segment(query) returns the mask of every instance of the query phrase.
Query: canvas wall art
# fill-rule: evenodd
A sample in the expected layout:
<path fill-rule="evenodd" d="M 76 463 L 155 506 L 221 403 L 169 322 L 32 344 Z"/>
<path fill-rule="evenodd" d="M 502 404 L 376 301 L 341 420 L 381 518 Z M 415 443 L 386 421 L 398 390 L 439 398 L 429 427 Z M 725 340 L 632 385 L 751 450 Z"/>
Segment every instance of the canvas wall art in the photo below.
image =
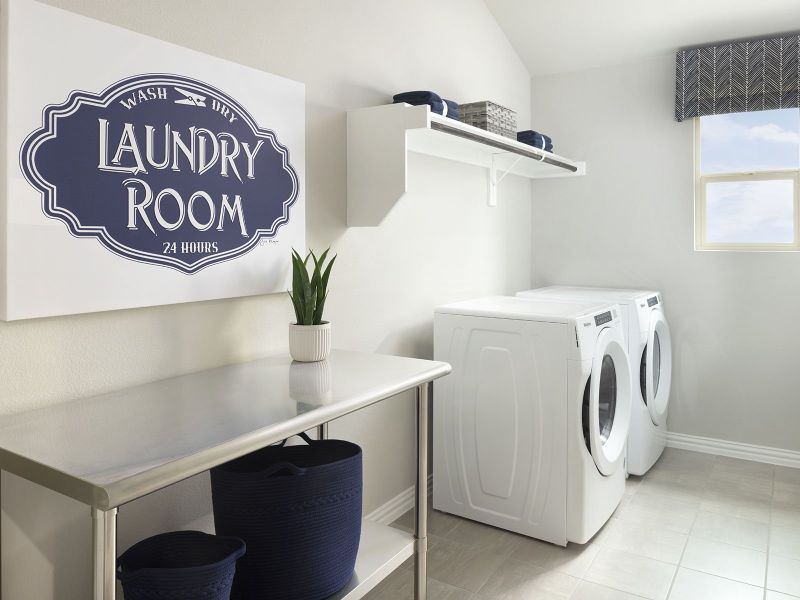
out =
<path fill-rule="evenodd" d="M 8 320 L 146 306 L 285 291 L 291 247 L 304 248 L 304 85 L 29 0 L 2 0 L 2 175 L 0 225 L 2 251 L 0 316 Z"/>

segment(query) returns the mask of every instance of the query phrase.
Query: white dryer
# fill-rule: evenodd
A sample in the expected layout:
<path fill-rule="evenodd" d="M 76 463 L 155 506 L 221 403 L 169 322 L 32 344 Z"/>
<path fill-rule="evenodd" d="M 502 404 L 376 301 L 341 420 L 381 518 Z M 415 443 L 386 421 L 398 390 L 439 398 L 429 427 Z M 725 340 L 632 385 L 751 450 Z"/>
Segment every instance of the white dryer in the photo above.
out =
<path fill-rule="evenodd" d="M 552 286 L 518 293 L 517 296 L 531 298 L 543 301 L 603 302 L 619 304 L 626 333 L 627 348 L 631 363 L 633 396 L 630 431 L 627 454 L 627 472 L 636 475 L 644 475 L 660 457 L 666 445 L 668 408 L 672 374 L 672 362 L 670 330 L 664 313 L 662 295 L 657 291 L 557 286 Z"/>
<path fill-rule="evenodd" d="M 608 520 L 624 494 L 625 478 L 623 463 L 631 401 L 629 366 L 618 306 L 567 302 L 544 302 L 511 297 L 493 297 L 437 307 L 434 322 L 434 358 L 451 363 L 453 374 L 434 383 L 434 455 L 433 506 L 437 509 L 561 545 L 587 542 Z"/>

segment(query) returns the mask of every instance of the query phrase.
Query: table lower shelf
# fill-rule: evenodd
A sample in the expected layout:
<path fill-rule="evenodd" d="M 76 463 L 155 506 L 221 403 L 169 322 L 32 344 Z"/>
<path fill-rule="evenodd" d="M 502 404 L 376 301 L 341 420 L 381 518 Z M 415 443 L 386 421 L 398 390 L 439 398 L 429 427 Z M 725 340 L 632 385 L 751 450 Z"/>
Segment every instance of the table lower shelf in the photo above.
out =
<path fill-rule="evenodd" d="M 362 531 L 360 545 L 353 578 L 344 589 L 328 600 L 356 600 L 363 597 L 396 569 L 402 565 L 404 561 L 413 555 L 414 545 L 414 539 L 411 534 L 389 526 L 379 524 L 365 519 L 362 523 Z"/>

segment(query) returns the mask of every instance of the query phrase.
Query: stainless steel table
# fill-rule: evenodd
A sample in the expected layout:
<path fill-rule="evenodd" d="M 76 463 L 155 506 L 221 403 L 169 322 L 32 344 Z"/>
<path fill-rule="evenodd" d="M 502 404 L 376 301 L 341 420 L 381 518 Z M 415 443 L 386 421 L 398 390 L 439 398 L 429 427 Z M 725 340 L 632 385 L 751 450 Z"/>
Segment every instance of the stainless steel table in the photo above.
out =
<path fill-rule="evenodd" d="M 327 422 L 416 387 L 417 451 L 415 538 L 404 545 L 399 532 L 377 530 L 374 524 L 364 529 L 374 537 L 361 543 L 365 554 L 352 582 L 337 598 L 351 600 L 363 596 L 413 552 L 415 559 L 415 599 L 426 599 L 428 410 L 431 381 L 449 373 L 451 366 L 441 362 L 335 350 L 327 361 L 319 363 L 295 363 L 285 355 L 198 372 L 37 410 L 0 418 L 0 468 L 91 506 L 93 533 L 94 600 L 115 600 L 116 534 L 118 508 L 126 503 L 295 434 L 315 428 L 324 436 Z"/>

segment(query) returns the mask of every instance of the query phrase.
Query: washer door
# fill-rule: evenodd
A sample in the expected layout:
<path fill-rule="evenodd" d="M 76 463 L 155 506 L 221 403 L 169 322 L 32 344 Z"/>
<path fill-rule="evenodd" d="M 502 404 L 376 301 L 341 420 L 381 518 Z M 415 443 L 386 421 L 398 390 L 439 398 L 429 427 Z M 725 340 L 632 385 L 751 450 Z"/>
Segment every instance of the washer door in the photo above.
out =
<path fill-rule="evenodd" d="M 630 369 L 627 354 L 621 343 L 620 336 L 611 329 L 606 327 L 598 337 L 595 356 L 592 363 L 592 372 L 589 383 L 589 443 L 591 454 L 600 473 L 604 475 L 611 475 L 619 468 L 623 460 L 629 430 L 631 405 Z"/>
<path fill-rule="evenodd" d="M 643 358 L 644 371 L 641 383 L 643 390 L 643 397 L 648 407 L 653 423 L 657 425 L 662 425 L 666 422 L 671 381 L 672 360 L 671 355 L 671 339 L 668 324 L 661 310 L 652 310 L 648 332 L 648 339 Z"/>

